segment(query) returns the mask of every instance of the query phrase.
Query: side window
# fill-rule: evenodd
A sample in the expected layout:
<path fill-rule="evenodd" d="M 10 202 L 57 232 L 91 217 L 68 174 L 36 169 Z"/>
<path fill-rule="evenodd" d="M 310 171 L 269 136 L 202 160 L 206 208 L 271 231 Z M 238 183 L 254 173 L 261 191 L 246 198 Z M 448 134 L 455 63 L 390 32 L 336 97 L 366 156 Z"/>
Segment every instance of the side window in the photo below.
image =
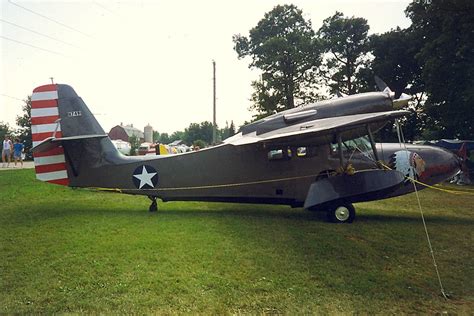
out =
<path fill-rule="evenodd" d="M 268 151 L 267 156 L 269 161 L 285 160 L 289 160 L 294 157 L 301 158 L 307 158 L 317 156 L 320 149 L 320 147 L 313 146 L 296 147 L 290 148 L 290 147 L 279 149 L 275 149 Z"/>
<path fill-rule="evenodd" d="M 277 150 L 272 150 L 268 152 L 268 160 L 272 161 L 273 160 L 279 160 L 283 158 L 283 150 L 281 149 Z"/>
<path fill-rule="evenodd" d="M 296 153 L 297 157 L 306 157 L 307 155 L 307 147 L 299 147 L 296 149 Z"/>
<path fill-rule="evenodd" d="M 270 150 L 267 155 L 268 155 L 268 160 L 270 161 L 287 160 L 291 159 L 292 155 L 292 152 L 290 148 L 287 148 L 283 149 L 278 149 Z"/>
<path fill-rule="evenodd" d="M 315 146 L 305 146 L 303 147 L 299 147 L 295 149 L 296 151 L 296 156 L 300 158 L 308 158 L 318 156 L 318 155 L 321 151 L 322 150 L 321 147 Z"/>

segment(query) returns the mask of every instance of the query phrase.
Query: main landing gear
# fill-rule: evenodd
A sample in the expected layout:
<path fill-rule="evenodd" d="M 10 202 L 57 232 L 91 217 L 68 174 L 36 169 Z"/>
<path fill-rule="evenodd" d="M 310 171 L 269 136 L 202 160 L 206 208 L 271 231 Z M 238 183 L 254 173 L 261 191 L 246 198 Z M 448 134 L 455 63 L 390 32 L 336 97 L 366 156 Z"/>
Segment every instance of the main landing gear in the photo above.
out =
<path fill-rule="evenodd" d="M 328 221 L 335 223 L 352 223 L 355 217 L 355 210 L 354 206 L 350 203 L 349 202 L 341 201 L 342 202 L 333 203 L 335 204 L 331 205 L 327 212 L 327 215 Z"/>
<path fill-rule="evenodd" d="M 157 203 L 157 197 L 153 196 L 148 196 L 148 197 L 152 202 L 149 208 L 149 212 L 156 212 L 158 210 Z"/>

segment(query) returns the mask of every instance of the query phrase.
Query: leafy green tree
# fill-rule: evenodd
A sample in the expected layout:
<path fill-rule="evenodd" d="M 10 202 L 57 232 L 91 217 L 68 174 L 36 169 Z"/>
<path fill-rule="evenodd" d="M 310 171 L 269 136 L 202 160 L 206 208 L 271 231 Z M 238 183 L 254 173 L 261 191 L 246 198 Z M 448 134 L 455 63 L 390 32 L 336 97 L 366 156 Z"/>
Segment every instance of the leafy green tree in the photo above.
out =
<path fill-rule="evenodd" d="M 414 1 L 407 8 L 406 12 L 412 23 L 411 27 L 421 41 L 422 46 L 416 57 L 422 68 L 422 76 L 427 94 L 427 99 L 425 105 L 427 130 L 426 135 L 437 138 L 451 138 L 474 139 L 474 113 L 473 109 L 474 99 L 474 31 L 474 2 L 469 0 L 438 0 L 436 1 Z"/>
<path fill-rule="evenodd" d="M 218 132 L 220 132 L 221 139 L 223 140 L 234 135 L 235 135 L 236 131 L 235 130 L 235 126 L 232 120 L 230 126 L 226 120 L 226 127 L 222 129 Z"/>
<path fill-rule="evenodd" d="M 11 135 L 12 131 L 8 123 L 4 123 L 3 121 L 0 121 L 0 139 L 2 142 L 3 145 L 3 142 L 5 135 Z"/>
<path fill-rule="evenodd" d="M 318 33 L 321 39 L 325 56 L 322 67 L 320 69 L 320 73 L 332 94 L 339 92 L 346 94 L 354 94 L 370 90 L 369 88 L 370 72 L 368 71 L 369 55 L 369 42 L 368 33 L 369 27 L 366 19 L 353 17 L 349 18 L 344 16 L 342 12 L 336 12 L 334 15 L 324 20 L 323 24 Z"/>
<path fill-rule="evenodd" d="M 169 144 L 171 141 L 168 133 L 162 133 L 158 136 L 160 136 L 158 140 L 158 142 L 159 142 L 163 144 Z"/>
<path fill-rule="evenodd" d="M 232 119 L 231 122 L 231 123 L 229 127 L 228 137 L 234 136 L 236 134 L 236 130 L 235 125 Z"/>
<path fill-rule="evenodd" d="M 254 90 L 252 97 L 253 105 L 251 109 L 257 111 L 257 115 L 264 116 L 308 102 L 316 99 L 315 89 L 317 81 L 316 74 L 317 68 L 320 64 L 320 47 L 319 42 L 311 25 L 311 21 L 304 19 L 302 11 L 294 5 L 278 5 L 264 15 L 263 19 L 258 22 L 257 26 L 251 29 L 248 38 L 239 34 L 233 36 L 234 48 L 239 58 L 250 57 L 251 61 L 249 68 L 256 68 L 262 71 L 262 77 L 252 83 Z"/>
<path fill-rule="evenodd" d="M 185 133 L 182 131 L 176 131 L 172 133 L 169 139 L 169 142 L 172 142 L 178 140 L 183 140 L 185 136 Z"/>
<path fill-rule="evenodd" d="M 194 141 L 198 139 L 200 139 L 201 132 L 199 123 L 192 123 L 185 129 L 184 134 L 184 139 L 183 139 L 188 145 L 193 144 Z"/>
<path fill-rule="evenodd" d="M 23 113 L 21 116 L 17 116 L 16 123 L 19 127 L 15 134 L 25 146 L 25 152 L 31 150 L 32 146 L 32 142 L 31 119 L 31 96 L 28 96 L 24 103 L 22 107 Z"/>
<path fill-rule="evenodd" d="M 140 145 L 140 140 L 137 136 L 133 135 L 129 137 L 129 142 L 131 146 L 130 155 L 133 156 L 137 155 L 137 151 Z"/>
<path fill-rule="evenodd" d="M 153 131 L 153 136 L 152 136 L 154 144 L 155 143 L 160 142 L 160 133 L 157 131 Z"/>
<path fill-rule="evenodd" d="M 199 140 L 195 140 L 192 145 L 193 145 L 195 149 L 196 148 L 202 149 L 206 147 L 207 145 L 205 141 L 197 139 Z"/>
<path fill-rule="evenodd" d="M 193 144 L 194 141 L 198 140 L 202 140 L 208 144 L 212 143 L 213 125 L 211 122 L 206 121 L 199 123 L 191 123 L 188 128 L 185 129 L 183 139 L 187 144 Z"/>
<path fill-rule="evenodd" d="M 426 116 L 424 113 L 424 103 L 426 99 L 426 95 L 423 82 L 421 78 L 421 67 L 418 61 L 415 57 L 420 48 L 421 39 L 417 38 L 415 33 L 409 28 L 404 30 L 397 28 L 386 33 L 371 35 L 370 40 L 371 53 L 374 57 L 371 63 L 372 72 L 383 79 L 394 93 L 397 99 L 402 93 L 406 93 L 414 97 L 404 109 L 410 111 L 411 115 L 401 120 L 402 127 L 407 140 L 414 140 L 420 138 L 425 125 Z M 389 141 L 396 141 L 397 137 L 391 126 L 388 126 L 380 132 L 382 140 Z"/>

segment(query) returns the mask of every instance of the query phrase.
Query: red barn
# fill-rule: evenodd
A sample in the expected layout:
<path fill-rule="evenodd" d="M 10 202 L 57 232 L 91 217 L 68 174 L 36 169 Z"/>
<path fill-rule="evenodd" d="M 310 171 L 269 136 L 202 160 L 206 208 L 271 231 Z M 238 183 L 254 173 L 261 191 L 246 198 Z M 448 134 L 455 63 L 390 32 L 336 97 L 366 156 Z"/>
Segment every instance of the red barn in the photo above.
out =
<path fill-rule="evenodd" d="M 125 125 L 121 124 L 114 127 L 110 130 L 108 134 L 111 139 L 114 140 L 121 140 L 129 142 L 129 138 L 132 136 L 136 136 L 139 139 L 140 143 L 144 142 L 144 133 L 140 130 L 136 128 L 133 127 L 133 124 L 129 125 Z"/>

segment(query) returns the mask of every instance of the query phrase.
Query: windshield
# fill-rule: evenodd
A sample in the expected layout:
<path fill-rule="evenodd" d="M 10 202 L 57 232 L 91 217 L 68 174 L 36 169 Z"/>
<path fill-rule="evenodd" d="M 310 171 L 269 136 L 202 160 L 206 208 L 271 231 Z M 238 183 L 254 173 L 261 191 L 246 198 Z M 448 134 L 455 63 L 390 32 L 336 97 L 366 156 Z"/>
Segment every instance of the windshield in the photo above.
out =
<path fill-rule="evenodd" d="M 344 156 L 350 161 L 353 157 L 355 155 L 364 157 L 369 160 L 375 161 L 374 155 L 371 146 L 368 136 L 363 136 L 358 138 L 342 141 L 342 148 Z M 338 143 L 331 143 L 331 149 L 334 154 L 337 154 L 338 150 Z"/>

